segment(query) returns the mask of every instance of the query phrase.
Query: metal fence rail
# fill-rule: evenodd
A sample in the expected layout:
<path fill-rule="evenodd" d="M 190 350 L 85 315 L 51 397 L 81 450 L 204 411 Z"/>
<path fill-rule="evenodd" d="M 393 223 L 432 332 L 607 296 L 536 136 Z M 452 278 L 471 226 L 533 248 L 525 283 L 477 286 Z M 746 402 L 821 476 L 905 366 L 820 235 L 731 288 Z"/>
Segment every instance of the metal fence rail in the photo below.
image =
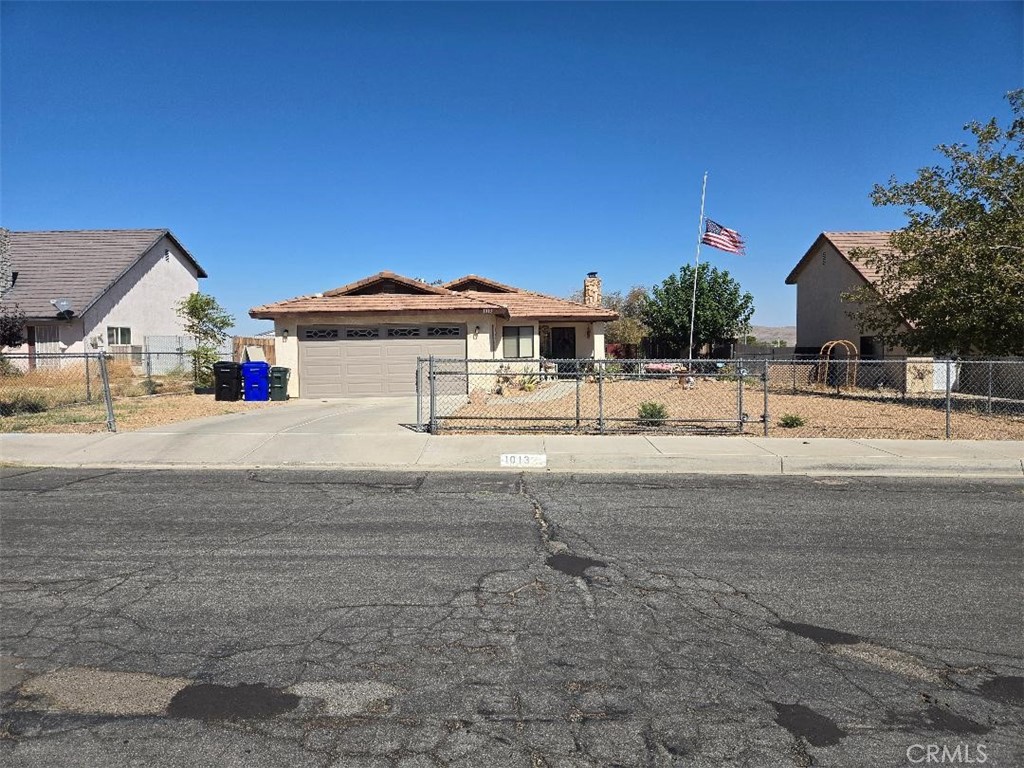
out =
<path fill-rule="evenodd" d="M 468 430 L 506 432 L 738 434 L 801 437 L 1024 439 L 1024 361 L 959 361 L 920 359 L 848 361 L 783 359 L 729 360 L 471 360 L 433 357 L 419 359 L 416 372 L 418 425 L 432 432 Z"/>

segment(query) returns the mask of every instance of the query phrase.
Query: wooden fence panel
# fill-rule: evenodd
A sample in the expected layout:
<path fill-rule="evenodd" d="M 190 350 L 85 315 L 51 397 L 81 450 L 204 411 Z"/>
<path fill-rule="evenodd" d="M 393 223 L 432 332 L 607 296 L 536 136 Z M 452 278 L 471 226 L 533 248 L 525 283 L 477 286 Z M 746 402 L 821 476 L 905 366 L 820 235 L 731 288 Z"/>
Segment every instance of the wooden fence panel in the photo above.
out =
<path fill-rule="evenodd" d="M 275 339 L 272 337 L 252 337 L 236 336 L 232 338 L 233 346 L 233 360 L 241 363 L 245 346 L 257 346 L 262 348 L 267 361 L 271 365 L 276 365 L 275 344 Z"/>

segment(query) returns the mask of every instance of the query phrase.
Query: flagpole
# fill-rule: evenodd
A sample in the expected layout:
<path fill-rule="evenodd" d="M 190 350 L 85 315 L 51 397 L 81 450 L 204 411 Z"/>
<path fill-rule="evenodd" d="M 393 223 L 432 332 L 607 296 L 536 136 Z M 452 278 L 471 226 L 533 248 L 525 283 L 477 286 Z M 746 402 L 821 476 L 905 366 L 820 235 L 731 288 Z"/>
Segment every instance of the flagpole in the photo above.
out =
<path fill-rule="evenodd" d="M 698 227 L 698 234 L 695 261 L 695 265 L 691 309 L 691 314 L 690 333 L 688 353 L 692 369 L 695 312 L 697 281 L 697 277 L 699 269 L 699 260 L 704 216 L 706 185 L 708 173 L 706 170 L 703 178 L 701 199 L 700 216 Z"/>

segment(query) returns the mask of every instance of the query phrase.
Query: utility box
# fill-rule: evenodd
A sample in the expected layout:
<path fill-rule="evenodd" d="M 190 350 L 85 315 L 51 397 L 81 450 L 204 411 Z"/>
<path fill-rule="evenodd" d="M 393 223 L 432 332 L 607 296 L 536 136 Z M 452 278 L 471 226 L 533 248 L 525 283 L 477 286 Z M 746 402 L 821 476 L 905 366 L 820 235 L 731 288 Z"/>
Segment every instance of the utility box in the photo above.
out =
<path fill-rule="evenodd" d="M 267 401 L 269 397 L 270 365 L 265 362 L 248 362 L 241 365 L 244 399 L 248 401 Z"/>
<path fill-rule="evenodd" d="M 237 363 L 226 361 L 220 361 L 213 364 L 215 400 L 228 401 L 236 401 L 242 398 L 242 379 L 241 366 Z"/>
<path fill-rule="evenodd" d="M 290 376 L 290 369 L 286 367 L 274 366 L 270 368 L 270 399 L 274 401 L 283 401 L 288 400 L 288 383 Z"/>

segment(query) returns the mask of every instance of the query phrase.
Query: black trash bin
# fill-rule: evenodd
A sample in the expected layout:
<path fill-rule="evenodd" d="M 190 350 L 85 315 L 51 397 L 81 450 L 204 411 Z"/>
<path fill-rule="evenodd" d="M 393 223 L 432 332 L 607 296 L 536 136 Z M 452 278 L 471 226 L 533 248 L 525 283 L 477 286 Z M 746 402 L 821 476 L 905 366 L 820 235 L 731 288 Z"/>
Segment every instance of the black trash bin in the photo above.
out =
<path fill-rule="evenodd" d="M 215 400 L 234 401 L 241 399 L 242 393 L 242 381 L 240 364 L 228 361 L 220 361 L 213 364 L 213 368 L 215 384 Z"/>
<path fill-rule="evenodd" d="M 288 400 L 288 383 L 290 375 L 290 369 L 286 367 L 274 366 L 270 370 L 270 399 L 273 401 L 283 401 Z"/>

